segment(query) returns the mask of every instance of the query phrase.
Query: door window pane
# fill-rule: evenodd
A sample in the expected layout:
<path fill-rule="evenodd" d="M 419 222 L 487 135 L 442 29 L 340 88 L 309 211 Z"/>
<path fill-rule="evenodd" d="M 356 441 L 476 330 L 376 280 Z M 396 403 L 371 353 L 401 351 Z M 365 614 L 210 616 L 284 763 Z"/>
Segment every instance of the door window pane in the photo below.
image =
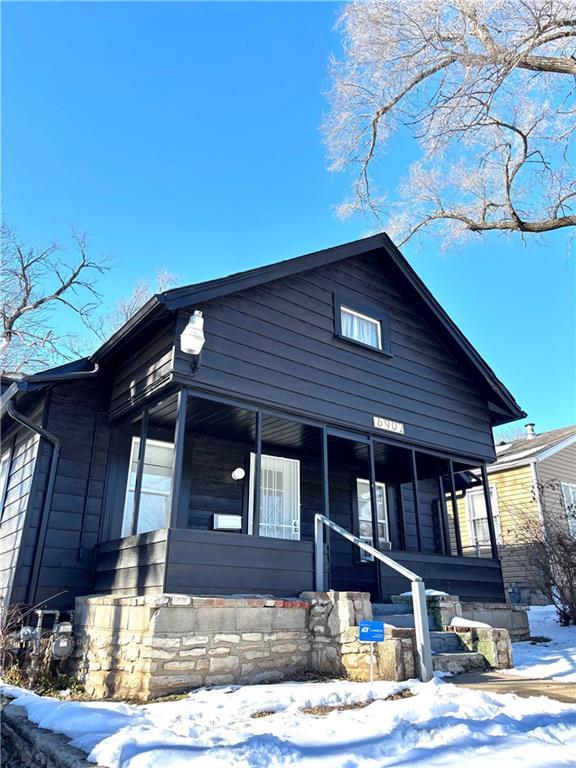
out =
<path fill-rule="evenodd" d="M 374 547 L 373 535 L 372 510 L 370 487 L 370 481 L 358 477 L 357 482 L 357 498 L 358 510 L 359 538 Z M 376 482 L 376 496 L 378 527 L 378 540 L 375 546 L 379 549 L 389 545 L 389 535 L 386 500 L 385 484 Z M 364 562 L 373 562 L 373 556 L 360 549 L 360 559 Z"/>
<path fill-rule="evenodd" d="M 136 532 L 140 533 L 155 530 L 166 527 L 168 523 L 172 473 L 173 447 L 171 443 L 147 439 L 145 448 L 144 465 L 139 509 Z M 134 496 L 140 444 L 140 438 L 134 437 L 132 441 L 128 482 L 122 529 L 122 536 L 131 535 L 132 517 L 134 506 Z"/>

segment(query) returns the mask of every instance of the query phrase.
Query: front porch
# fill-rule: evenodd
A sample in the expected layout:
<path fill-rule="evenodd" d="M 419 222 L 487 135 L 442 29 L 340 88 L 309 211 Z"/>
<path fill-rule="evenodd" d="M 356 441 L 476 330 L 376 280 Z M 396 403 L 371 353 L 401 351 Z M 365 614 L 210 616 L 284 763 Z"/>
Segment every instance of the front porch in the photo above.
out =
<path fill-rule="evenodd" d="M 427 446 L 407 446 L 401 437 L 345 430 L 335 425 L 322 424 L 181 389 L 146 407 L 137 418 L 116 427 L 112 444 L 106 518 L 95 559 L 94 592 L 101 594 L 144 595 L 168 592 L 201 595 L 264 594 L 289 597 L 314 589 L 314 515 L 319 512 L 423 577 L 427 587 L 459 595 L 463 600 L 496 602 L 505 600 L 489 495 L 485 493 L 489 557 L 464 557 L 456 500 L 471 486 L 481 487 L 487 475 L 476 459 L 436 452 Z M 409 582 L 388 568 L 376 563 L 346 540 L 332 533 L 323 552 L 327 585 L 333 590 L 369 592 L 376 601 L 409 589 Z"/>

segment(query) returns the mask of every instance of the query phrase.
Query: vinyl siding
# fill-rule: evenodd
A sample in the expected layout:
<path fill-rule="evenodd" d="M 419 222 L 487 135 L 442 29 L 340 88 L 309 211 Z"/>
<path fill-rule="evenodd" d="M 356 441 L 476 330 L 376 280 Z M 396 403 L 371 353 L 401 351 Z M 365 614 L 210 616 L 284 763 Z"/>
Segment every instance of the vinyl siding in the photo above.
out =
<path fill-rule="evenodd" d="M 541 602 L 541 595 L 526 573 L 527 552 L 524 543 L 527 526 L 538 525 L 539 513 L 535 497 L 532 471 L 529 465 L 489 473 L 489 485 L 495 488 L 500 517 L 501 541 L 498 548 L 506 590 L 522 590 L 523 599 L 528 598 L 534 602 Z M 458 503 L 460 523 L 464 553 L 473 551 L 473 540 L 466 497 Z"/>
<path fill-rule="evenodd" d="M 564 498 L 559 484 L 563 482 L 576 484 L 576 444 L 572 444 L 541 461 L 537 465 L 538 480 L 542 489 L 544 508 L 558 509 L 562 510 L 565 506 Z"/>

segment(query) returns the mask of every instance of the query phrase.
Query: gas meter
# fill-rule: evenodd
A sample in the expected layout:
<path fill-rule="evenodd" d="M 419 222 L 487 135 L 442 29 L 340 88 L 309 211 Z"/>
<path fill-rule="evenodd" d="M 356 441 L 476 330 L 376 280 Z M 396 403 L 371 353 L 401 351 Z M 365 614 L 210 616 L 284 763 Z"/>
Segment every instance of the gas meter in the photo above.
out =
<path fill-rule="evenodd" d="M 72 653 L 74 647 L 73 630 L 73 625 L 69 622 L 61 622 L 54 626 L 51 645 L 54 658 L 59 659 L 63 659 L 67 657 Z"/>

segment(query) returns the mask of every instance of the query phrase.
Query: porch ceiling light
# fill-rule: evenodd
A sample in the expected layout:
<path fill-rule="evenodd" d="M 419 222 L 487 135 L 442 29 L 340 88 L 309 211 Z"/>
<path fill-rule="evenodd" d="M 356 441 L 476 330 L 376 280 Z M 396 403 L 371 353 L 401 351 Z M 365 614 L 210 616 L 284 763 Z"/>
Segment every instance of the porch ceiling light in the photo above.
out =
<path fill-rule="evenodd" d="M 233 470 L 231 474 L 232 479 L 236 480 L 240 480 L 244 479 L 246 473 L 245 472 L 244 468 L 238 467 Z"/>
<path fill-rule="evenodd" d="M 188 323 L 182 332 L 180 338 L 180 345 L 183 353 L 194 355 L 199 355 L 205 343 L 205 337 L 203 329 L 204 323 L 204 319 L 201 311 L 196 310 L 190 317 Z"/>

